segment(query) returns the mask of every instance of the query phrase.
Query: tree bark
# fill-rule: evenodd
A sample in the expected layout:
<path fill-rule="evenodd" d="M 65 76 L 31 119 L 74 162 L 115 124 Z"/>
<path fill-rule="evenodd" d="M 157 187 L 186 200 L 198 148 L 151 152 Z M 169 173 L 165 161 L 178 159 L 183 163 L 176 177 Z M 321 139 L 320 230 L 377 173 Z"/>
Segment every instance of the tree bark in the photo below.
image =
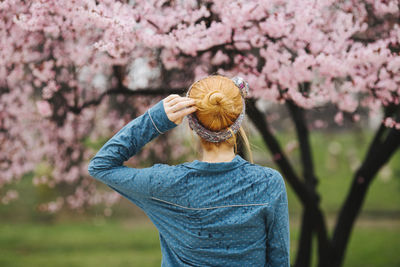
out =
<path fill-rule="evenodd" d="M 306 124 L 305 111 L 303 108 L 297 106 L 291 101 L 287 101 L 287 106 L 292 119 L 295 125 L 297 137 L 300 145 L 300 152 L 303 172 L 304 182 L 309 191 L 312 191 L 314 195 L 318 196 L 314 203 L 316 210 L 308 206 L 304 207 L 303 211 L 301 231 L 299 247 L 295 264 L 296 267 L 306 267 L 311 265 L 312 239 L 313 233 L 316 229 L 320 242 L 318 242 L 319 264 L 321 266 L 325 266 L 325 261 L 330 245 L 328 240 L 325 220 L 323 214 L 320 210 L 319 206 L 320 198 L 316 190 L 316 186 L 318 183 L 315 173 L 311 147 L 309 139 L 309 131 Z"/>
<path fill-rule="evenodd" d="M 297 267 L 306 267 L 310 266 L 311 262 L 312 241 L 312 237 L 314 228 L 313 219 L 311 215 L 311 210 L 304 206 L 303 211 L 301 225 L 300 231 L 301 231 L 300 235 L 300 239 L 298 243 L 298 249 L 294 266 Z"/>
<path fill-rule="evenodd" d="M 286 104 L 296 129 L 297 139 L 299 140 L 303 175 L 304 182 L 308 189 L 315 192 L 316 179 L 314 176 L 312 156 L 310 151 L 308 130 L 304 122 L 304 111 L 289 101 Z M 297 254 L 296 256 L 295 267 L 308 267 L 311 263 L 312 241 L 312 237 L 314 229 L 314 220 L 312 212 L 309 207 L 303 207 L 300 237 Z"/>

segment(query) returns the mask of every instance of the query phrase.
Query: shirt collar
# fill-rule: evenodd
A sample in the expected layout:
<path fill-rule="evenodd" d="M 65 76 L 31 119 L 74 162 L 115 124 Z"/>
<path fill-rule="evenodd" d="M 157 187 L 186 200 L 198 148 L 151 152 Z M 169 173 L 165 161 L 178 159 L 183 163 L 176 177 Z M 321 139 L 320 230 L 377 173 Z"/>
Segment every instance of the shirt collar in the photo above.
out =
<path fill-rule="evenodd" d="M 231 162 L 220 162 L 212 163 L 195 160 L 193 162 L 189 162 L 183 163 L 184 166 L 195 169 L 206 171 L 224 171 L 234 169 L 248 162 L 239 155 L 236 155 Z"/>

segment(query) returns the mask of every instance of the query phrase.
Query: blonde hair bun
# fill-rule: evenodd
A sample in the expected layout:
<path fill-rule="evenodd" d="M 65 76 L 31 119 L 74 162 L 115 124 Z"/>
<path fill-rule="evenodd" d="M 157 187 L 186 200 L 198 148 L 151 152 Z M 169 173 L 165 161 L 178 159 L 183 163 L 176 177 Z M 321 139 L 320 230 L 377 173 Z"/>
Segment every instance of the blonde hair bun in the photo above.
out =
<path fill-rule="evenodd" d="M 209 103 L 213 105 L 217 105 L 220 104 L 225 96 L 221 93 L 218 91 L 213 91 L 209 93 L 208 98 Z"/>
<path fill-rule="evenodd" d="M 232 133 L 231 137 L 223 141 L 217 142 L 212 142 L 202 138 L 199 134 L 200 140 L 205 150 L 210 150 L 223 143 L 234 146 L 235 153 L 237 152 L 236 135 L 230 128 L 240 116 L 244 116 L 245 103 L 242 97 L 241 87 L 237 85 L 236 81 L 241 83 L 245 82 L 241 79 L 234 78 L 235 80 L 230 79 L 224 76 L 218 75 L 211 75 L 195 82 L 190 87 L 187 96 L 195 100 L 196 102 L 197 111 L 192 116 L 196 117 L 196 121 L 205 129 L 214 132 L 228 129 Z M 249 143 L 246 134 L 241 126 L 238 133 L 242 138 L 249 153 L 250 161 L 253 162 Z M 189 124 L 193 120 L 189 120 Z"/>

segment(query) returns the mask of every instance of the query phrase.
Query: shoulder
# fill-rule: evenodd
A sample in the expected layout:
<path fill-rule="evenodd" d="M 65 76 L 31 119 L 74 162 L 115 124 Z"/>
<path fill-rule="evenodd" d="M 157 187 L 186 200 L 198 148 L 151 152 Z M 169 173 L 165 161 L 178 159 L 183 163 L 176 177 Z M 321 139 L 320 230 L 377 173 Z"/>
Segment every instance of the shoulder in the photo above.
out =
<path fill-rule="evenodd" d="M 281 189 L 285 187 L 285 182 L 283 178 L 283 177 L 279 171 L 273 168 L 260 165 L 248 162 L 245 166 L 245 171 L 248 172 L 252 173 L 255 177 L 257 177 L 267 184 L 269 188 L 279 188 Z"/>
<path fill-rule="evenodd" d="M 282 176 L 279 171 L 273 168 L 269 167 L 263 166 L 256 164 L 248 162 L 246 165 L 246 169 L 249 171 L 257 173 L 262 175 L 265 180 L 269 182 L 276 183 L 284 183 L 284 180 Z"/>
<path fill-rule="evenodd" d="M 259 174 L 256 176 L 261 176 L 264 182 L 268 185 L 268 189 L 274 191 L 280 191 L 285 190 L 285 182 L 283 178 L 283 177 L 279 171 L 273 168 L 259 165 L 257 164 L 248 163 L 247 165 L 247 169 Z"/>
<path fill-rule="evenodd" d="M 282 186 L 283 184 L 283 187 L 285 183 L 283 178 L 281 174 L 278 170 L 268 167 L 263 167 L 265 173 L 267 177 L 267 178 L 271 184 L 274 184 Z"/>
<path fill-rule="evenodd" d="M 151 194 L 153 196 L 178 196 L 182 194 L 180 189 L 182 186 L 187 173 L 187 169 L 180 165 L 171 165 L 160 163 L 158 163 L 148 168 L 151 172 L 149 176 L 150 176 Z"/>
<path fill-rule="evenodd" d="M 271 200 L 275 200 L 279 202 L 280 203 L 286 203 L 287 201 L 287 194 L 285 182 L 280 172 L 276 170 L 271 168 L 265 167 L 265 170 L 269 177 L 268 180 L 268 189 Z"/>
<path fill-rule="evenodd" d="M 275 203 L 284 203 L 286 196 L 286 188 L 284 179 L 280 172 L 274 168 L 263 166 L 256 164 L 249 163 L 245 165 L 246 172 L 250 175 L 246 177 L 257 186 L 257 192 L 263 192 L 258 198 L 265 202 L 269 202 L 272 206 L 274 202 Z"/>
<path fill-rule="evenodd" d="M 178 175 L 185 172 L 185 169 L 180 165 L 170 165 L 162 163 L 157 163 L 150 167 L 144 169 L 146 169 L 151 173 L 152 177 L 158 177 L 156 176 L 167 177 L 173 175 L 171 174 Z"/>

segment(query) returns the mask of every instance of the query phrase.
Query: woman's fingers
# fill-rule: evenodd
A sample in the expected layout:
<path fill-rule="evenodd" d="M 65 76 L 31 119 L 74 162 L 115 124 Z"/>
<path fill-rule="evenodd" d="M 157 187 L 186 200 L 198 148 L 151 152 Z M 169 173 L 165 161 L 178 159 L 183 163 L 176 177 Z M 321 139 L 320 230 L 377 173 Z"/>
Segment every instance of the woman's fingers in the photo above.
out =
<path fill-rule="evenodd" d="M 185 97 L 177 97 L 175 98 L 169 100 L 171 101 L 165 103 L 164 107 L 172 112 L 175 112 L 181 109 L 195 104 L 195 101 L 192 99 Z"/>
<path fill-rule="evenodd" d="M 176 103 L 175 105 L 171 106 L 171 110 L 174 112 L 176 112 L 182 109 L 195 105 L 195 101 L 191 99 L 181 99 L 181 101 Z"/>
<path fill-rule="evenodd" d="M 185 116 L 196 111 L 198 109 L 194 106 L 186 108 L 185 108 L 178 111 L 174 113 L 173 118 L 174 116 L 174 123 L 179 124 L 180 124 Z"/>
<path fill-rule="evenodd" d="M 192 99 L 187 97 L 183 97 L 177 96 L 179 97 L 175 97 L 171 99 L 168 103 L 168 105 L 173 106 L 177 104 L 186 100 L 192 100 Z"/>
<path fill-rule="evenodd" d="M 178 110 L 179 117 L 183 117 L 196 111 L 198 109 L 194 106 L 184 109 L 183 109 L 179 111 Z"/>
<path fill-rule="evenodd" d="M 192 99 L 187 97 L 180 97 L 179 95 L 175 95 L 173 94 L 164 99 L 164 108 L 167 115 L 170 120 L 179 125 L 182 121 L 183 117 L 195 111 L 198 109 L 194 106 L 196 102 Z"/>
<path fill-rule="evenodd" d="M 163 100 L 165 101 L 163 102 L 168 103 L 172 100 L 180 97 L 180 96 L 176 94 L 172 94 L 170 95 Z"/>

